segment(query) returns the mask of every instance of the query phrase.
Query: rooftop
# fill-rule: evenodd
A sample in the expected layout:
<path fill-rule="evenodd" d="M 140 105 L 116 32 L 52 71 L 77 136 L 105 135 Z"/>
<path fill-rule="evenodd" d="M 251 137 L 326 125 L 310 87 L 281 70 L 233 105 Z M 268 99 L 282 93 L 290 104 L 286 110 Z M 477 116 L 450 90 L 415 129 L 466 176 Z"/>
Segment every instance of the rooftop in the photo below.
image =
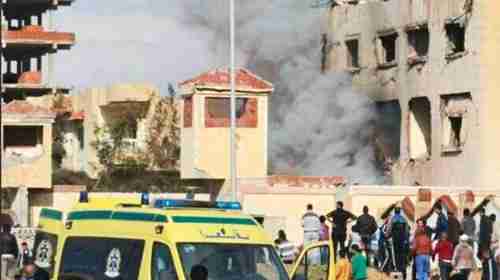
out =
<path fill-rule="evenodd" d="M 229 70 L 216 69 L 201 74 L 198 76 L 180 83 L 179 86 L 183 87 L 187 86 L 191 86 L 202 89 L 230 90 L 230 75 Z M 273 85 L 269 82 L 259 77 L 248 70 L 240 68 L 241 69 L 236 69 L 236 90 L 240 91 L 263 92 L 273 92 Z"/>
<path fill-rule="evenodd" d="M 52 45 L 56 48 L 67 48 L 75 43 L 75 34 L 66 32 L 45 31 L 42 26 L 26 26 L 19 30 L 2 30 L 2 34 L 3 42 L 8 48 L 10 44 L 11 45 Z"/>

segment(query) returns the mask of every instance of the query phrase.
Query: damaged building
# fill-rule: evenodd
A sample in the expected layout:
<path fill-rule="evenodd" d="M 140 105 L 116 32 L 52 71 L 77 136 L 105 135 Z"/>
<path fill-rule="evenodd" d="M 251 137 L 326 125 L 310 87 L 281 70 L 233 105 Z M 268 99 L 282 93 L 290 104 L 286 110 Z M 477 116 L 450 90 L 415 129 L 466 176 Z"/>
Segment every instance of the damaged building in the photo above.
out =
<path fill-rule="evenodd" d="M 5 0 L 1 6 L 1 69 L 0 82 L 1 86 L 2 136 L 2 212 L 10 215 L 9 219 L 2 219 L 2 223 L 18 224 L 26 227 L 29 223 L 29 201 L 33 192 L 52 189 L 52 165 L 53 125 L 57 117 L 70 118 L 73 112 L 65 110 L 63 106 L 57 108 L 55 100 L 71 91 L 68 86 L 55 83 L 53 72 L 54 55 L 60 50 L 68 50 L 75 44 L 75 33 L 55 31 L 52 25 L 54 12 L 63 6 L 70 6 L 73 0 L 45 1 L 21 0 Z"/>
<path fill-rule="evenodd" d="M 476 186 L 493 187 L 500 178 L 500 150 L 494 142 L 500 131 L 499 114 L 495 104 L 500 104 L 498 95 L 500 68 L 495 51 L 500 43 L 498 34 L 493 26 L 495 15 L 485 16 L 494 9 L 492 1 L 452 0 L 435 1 L 425 0 L 402 1 L 398 0 L 374 0 L 370 1 L 330 1 L 328 32 L 323 38 L 323 55 L 327 71 L 348 71 L 352 73 L 354 84 L 376 102 L 378 124 L 374 141 L 379 151 L 378 161 L 393 184 L 402 185 Z"/>

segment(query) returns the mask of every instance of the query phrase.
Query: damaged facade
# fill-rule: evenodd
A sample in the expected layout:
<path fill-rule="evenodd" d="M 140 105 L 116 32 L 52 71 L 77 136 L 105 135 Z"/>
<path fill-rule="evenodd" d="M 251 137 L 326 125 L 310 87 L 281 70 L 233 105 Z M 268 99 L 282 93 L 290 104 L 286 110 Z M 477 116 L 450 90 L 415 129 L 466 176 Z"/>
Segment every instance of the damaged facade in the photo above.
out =
<path fill-rule="evenodd" d="M 497 106 L 500 87 L 494 77 L 500 75 L 500 67 L 493 50 L 500 43 L 498 34 L 492 26 L 495 16 L 489 17 L 483 16 L 497 4 L 468 0 L 445 0 L 441 1 L 419 0 L 406 1 L 392 0 L 385 1 L 375 0 L 371 1 L 332 1 L 327 35 L 329 48 L 324 48 L 325 63 L 330 71 L 349 71 L 353 74 L 354 84 L 376 101 L 379 122 L 375 142 L 381 153 L 380 161 L 392 183 L 408 185 L 472 186 L 493 187 L 500 178 L 500 151 L 493 139 L 499 136 L 500 126 Z M 397 152 L 389 147 L 396 145 Z"/>
<path fill-rule="evenodd" d="M 53 124 L 58 117 L 68 118 L 72 112 L 56 106 L 56 99 L 69 92 L 69 87 L 54 83 L 53 70 L 53 57 L 58 51 L 71 48 L 75 42 L 75 33 L 53 31 L 52 23 L 53 12 L 62 6 L 69 6 L 73 0 L 53 1 L 9 0 L 1 2 L 1 68 L 0 83 L 2 121 L 2 211 L 10 215 L 9 223 L 27 226 L 29 222 L 29 200 L 32 193 L 39 189 L 49 191 L 52 187 Z"/>
<path fill-rule="evenodd" d="M 109 131 L 112 126 L 120 122 L 126 122 L 127 132 L 123 139 L 123 146 L 120 153 L 113 159 L 117 165 L 122 161 L 128 159 L 140 160 L 146 152 L 148 141 L 151 137 L 151 128 L 155 112 L 160 103 L 160 94 L 158 89 L 152 85 L 142 84 L 119 84 L 106 88 L 91 88 L 72 96 L 72 102 L 73 110 L 77 112 L 85 112 L 81 127 L 73 129 L 74 133 L 66 136 L 69 140 L 67 146 L 67 154 L 63 161 L 63 168 L 75 171 L 83 171 L 92 178 L 96 178 L 102 167 L 99 161 L 96 141 L 111 141 Z M 165 124 L 157 136 L 159 138 L 169 131 L 174 124 Z M 165 108 L 161 114 L 172 114 L 172 110 Z"/>

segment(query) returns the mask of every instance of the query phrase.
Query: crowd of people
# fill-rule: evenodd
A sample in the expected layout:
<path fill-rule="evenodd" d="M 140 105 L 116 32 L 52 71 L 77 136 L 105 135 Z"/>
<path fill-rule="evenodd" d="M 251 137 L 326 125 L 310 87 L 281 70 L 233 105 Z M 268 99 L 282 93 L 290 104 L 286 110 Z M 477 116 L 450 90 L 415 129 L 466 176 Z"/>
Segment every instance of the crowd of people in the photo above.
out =
<path fill-rule="evenodd" d="M 7 225 L 3 225 L 0 234 L 0 255 L 2 259 L 1 275 L 1 279 L 38 280 L 49 280 L 49 275 L 45 270 L 38 268 L 34 262 L 33 253 L 26 242 L 22 241 L 19 249 L 17 238 L 11 233 L 11 227 Z"/>
<path fill-rule="evenodd" d="M 455 213 L 447 209 L 438 201 L 430 212 L 418 219 L 414 227 L 407 218 L 400 204 L 395 205 L 391 214 L 384 217 L 381 224 L 370 214 L 367 206 L 363 206 L 363 213 L 359 217 L 344 209 L 343 202 L 337 202 L 336 209 L 324 215 L 318 215 L 313 209 L 313 205 L 309 204 L 302 219 L 304 241 L 303 248 L 313 242 L 333 239 L 333 253 L 336 259 L 337 279 L 352 279 L 356 280 L 366 278 L 366 268 L 360 265 L 361 255 L 365 264 L 385 273 L 400 273 L 402 279 L 409 279 L 406 271 L 411 271 L 411 279 L 424 280 L 439 278 L 443 280 L 456 280 L 469 279 L 471 272 L 481 267 L 482 280 L 500 280 L 500 247 L 499 240 L 500 234 L 495 226 L 496 214 L 487 215 L 483 204 L 475 210 L 465 209 L 461 220 L 458 219 Z M 288 240 L 284 231 L 280 229 L 278 238 L 275 242 L 279 253 L 286 263 L 293 263 L 300 250 L 296 249 L 294 244 Z M 438 275 L 431 272 L 431 263 L 437 264 Z M 436 224 L 431 227 L 428 222 L 434 215 Z M 481 219 L 478 226 L 474 218 L 479 213 Z M 351 231 L 347 229 L 351 223 Z"/>

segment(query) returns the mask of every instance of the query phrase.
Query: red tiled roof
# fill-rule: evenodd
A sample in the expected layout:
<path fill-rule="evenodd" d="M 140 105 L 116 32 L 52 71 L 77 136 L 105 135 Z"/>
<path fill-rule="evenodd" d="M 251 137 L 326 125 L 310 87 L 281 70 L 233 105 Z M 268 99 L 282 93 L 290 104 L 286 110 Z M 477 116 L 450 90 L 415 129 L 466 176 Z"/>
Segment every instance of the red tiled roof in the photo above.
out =
<path fill-rule="evenodd" d="M 229 70 L 221 70 L 217 69 L 215 70 L 209 71 L 201 74 L 195 78 L 184 81 L 179 84 L 181 86 L 191 85 L 199 87 L 203 87 L 212 88 L 210 87 L 229 89 L 230 87 L 230 75 Z M 273 87 L 271 83 L 257 76 L 249 71 L 245 69 L 236 69 L 236 88 L 239 90 L 268 91 L 272 91 Z"/>
<path fill-rule="evenodd" d="M 54 118 L 55 114 L 49 110 L 49 109 L 34 105 L 26 101 L 15 100 L 6 104 L 2 104 L 1 109 L 2 114 L 27 115 L 31 117 L 45 117 Z"/>

